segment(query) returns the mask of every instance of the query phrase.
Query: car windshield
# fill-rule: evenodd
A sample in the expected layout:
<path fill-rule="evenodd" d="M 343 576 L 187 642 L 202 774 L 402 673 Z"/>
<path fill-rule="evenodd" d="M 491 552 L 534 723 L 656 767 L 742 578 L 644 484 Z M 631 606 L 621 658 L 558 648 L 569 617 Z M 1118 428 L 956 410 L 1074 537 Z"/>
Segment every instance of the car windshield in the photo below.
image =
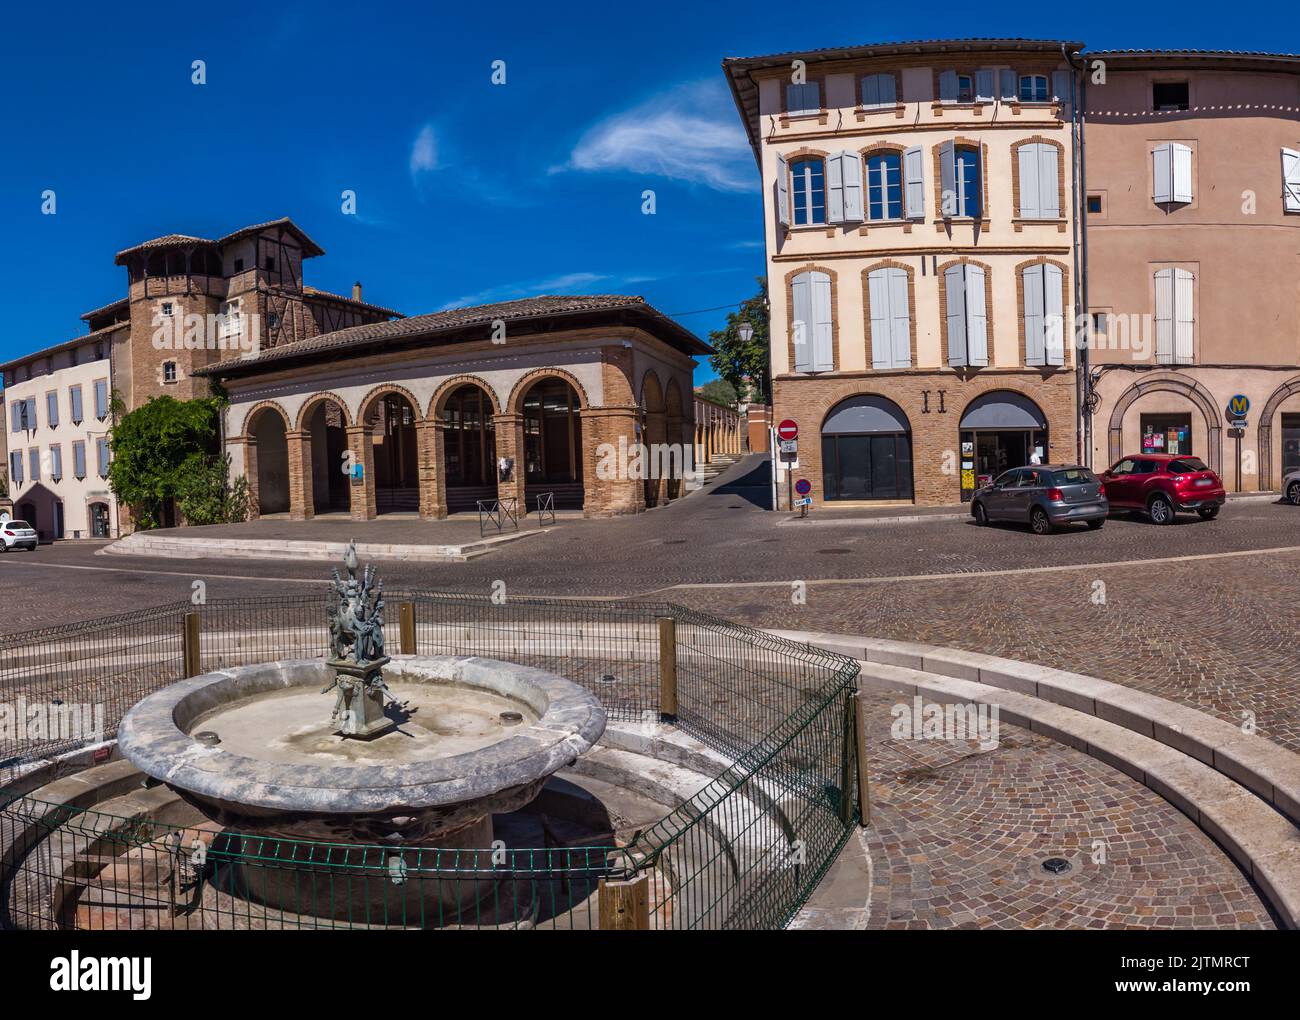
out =
<path fill-rule="evenodd" d="M 1207 466 L 1199 458 L 1191 457 L 1187 457 L 1176 460 L 1173 460 L 1168 463 L 1168 471 L 1173 474 L 1184 474 L 1209 470 Z"/>
<path fill-rule="evenodd" d="M 1087 468 L 1078 467 L 1055 471 L 1053 477 L 1055 485 L 1084 484 L 1098 481 L 1095 474 Z"/>
<path fill-rule="evenodd" d="M 22 520 L 11 520 L 6 522 L 5 526 L 11 529 L 22 529 L 29 530 L 31 526 Z"/>

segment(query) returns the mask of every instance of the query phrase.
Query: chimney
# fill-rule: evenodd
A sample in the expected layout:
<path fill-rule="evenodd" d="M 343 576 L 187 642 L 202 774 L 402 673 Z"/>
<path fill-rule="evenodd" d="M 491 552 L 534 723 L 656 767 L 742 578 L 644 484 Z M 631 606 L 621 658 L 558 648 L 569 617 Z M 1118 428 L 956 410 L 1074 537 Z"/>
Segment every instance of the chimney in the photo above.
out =
<path fill-rule="evenodd" d="M 352 299 L 358 302 L 362 300 L 362 284 L 358 281 L 353 283 L 352 292 Z"/>

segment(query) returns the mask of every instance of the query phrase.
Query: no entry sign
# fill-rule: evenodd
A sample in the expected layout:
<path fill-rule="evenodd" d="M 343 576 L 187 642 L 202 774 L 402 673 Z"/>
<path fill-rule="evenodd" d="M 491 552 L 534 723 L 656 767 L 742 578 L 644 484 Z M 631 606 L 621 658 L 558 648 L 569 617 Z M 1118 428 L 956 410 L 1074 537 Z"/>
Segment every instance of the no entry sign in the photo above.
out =
<path fill-rule="evenodd" d="M 798 434 L 798 425 L 793 419 L 785 419 L 780 422 L 777 428 L 778 439 L 790 441 L 797 439 Z"/>

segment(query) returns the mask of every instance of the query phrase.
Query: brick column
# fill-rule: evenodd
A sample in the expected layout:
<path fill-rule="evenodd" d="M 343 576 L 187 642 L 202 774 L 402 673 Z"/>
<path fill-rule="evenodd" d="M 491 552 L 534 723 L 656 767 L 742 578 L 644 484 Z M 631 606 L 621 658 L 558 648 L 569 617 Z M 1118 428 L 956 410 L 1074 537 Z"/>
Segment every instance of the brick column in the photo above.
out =
<path fill-rule="evenodd" d="M 248 497 L 248 520 L 256 520 L 260 518 L 258 479 L 257 446 L 256 440 L 250 437 L 242 440 L 232 440 L 232 442 L 242 442 L 244 449 L 244 463 Z"/>
<path fill-rule="evenodd" d="M 496 458 L 512 458 L 514 463 L 510 480 L 502 482 L 496 463 L 491 466 L 497 481 L 497 499 L 516 498 L 518 510 L 521 517 L 529 511 L 525 497 L 525 476 L 523 418 L 522 414 L 509 412 L 494 415 Z"/>
<path fill-rule="evenodd" d="M 666 415 L 662 412 L 651 412 L 646 417 L 644 439 L 648 461 L 646 466 L 647 474 L 652 467 L 663 468 L 662 459 L 654 455 L 654 446 L 665 444 L 668 440 Z M 664 477 L 648 479 L 649 483 L 648 490 L 652 497 L 655 506 L 663 506 L 668 500 L 668 479 Z"/>
<path fill-rule="evenodd" d="M 448 513 L 446 499 L 445 454 L 445 426 L 442 421 L 426 420 L 416 424 L 419 466 L 420 517 L 427 520 L 445 518 Z"/>
<path fill-rule="evenodd" d="M 286 433 L 288 459 L 290 519 L 297 521 L 309 520 L 314 517 L 314 504 L 311 433 L 307 431 L 291 431 Z"/>
<path fill-rule="evenodd" d="M 628 478 L 626 469 L 636 445 L 636 424 L 640 410 L 635 406 L 592 408 L 581 411 L 584 465 L 584 517 L 599 517 L 635 513 L 645 509 L 645 480 Z M 615 477 L 599 478 L 598 468 L 600 464 L 613 464 Z M 598 448 L 605 444 L 614 451 L 615 457 L 598 457 Z M 626 461 L 618 456 L 620 438 L 623 439 Z"/>
<path fill-rule="evenodd" d="M 354 425 L 346 429 L 348 448 L 352 451 L 354 463 L 362 464 L 364 473 L 364 485 L 358 485 L 349 477 L 352 520 L 373 520 L 377 515 L 377 503 L 374 473 L 373 441 L 370 427 L 362 425 Z"/>

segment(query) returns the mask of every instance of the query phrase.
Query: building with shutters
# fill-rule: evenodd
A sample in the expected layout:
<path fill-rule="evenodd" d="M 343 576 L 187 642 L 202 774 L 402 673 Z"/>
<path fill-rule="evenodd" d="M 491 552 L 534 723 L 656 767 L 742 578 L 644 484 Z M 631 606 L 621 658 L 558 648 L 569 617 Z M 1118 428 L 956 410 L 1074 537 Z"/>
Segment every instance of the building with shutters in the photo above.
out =
<path fill-rule="evenodd" d="M 957 40 L 867 46 L 729 59 L 723 64 L 762 176 L 770 302 L 774 420 L 793 419 L 801 426 L 795 474 L 811 481 L 814 506 L 885 502 L 956 503 L 1000 469 L 1029 462 L 1036 449 L 1045 462 L 1076 460 L 1076 373 L 1070 327 L 1075 317 L 1074 79 L 1065 56 L 1079 45 L 1057 41 Z M 777 490 L 787 498 L 783 465 Z"/>
<path fill-rule="evenodd" d="M 1086 356 L 1090 385 L 1084 420 L 1094 464 L 1106 467 L 1125 455 L 1146 452 L 1192 454 L 1217 471 L 1230 490 L 1276 489 L 1285 471 L 1300 467 L 1300 197 L 1300 57 L 1266 54 L 1132 51 L 1089 53 L 1087 61 L 1104 61 L 1104 84 L 1090 74 L 1080 81 L 1086 115 L 1086 301 L 1096 325 Z M 1250 402 L 1242 430 L 1233 429 L 1228 404 L 1240 394 Z"/>

